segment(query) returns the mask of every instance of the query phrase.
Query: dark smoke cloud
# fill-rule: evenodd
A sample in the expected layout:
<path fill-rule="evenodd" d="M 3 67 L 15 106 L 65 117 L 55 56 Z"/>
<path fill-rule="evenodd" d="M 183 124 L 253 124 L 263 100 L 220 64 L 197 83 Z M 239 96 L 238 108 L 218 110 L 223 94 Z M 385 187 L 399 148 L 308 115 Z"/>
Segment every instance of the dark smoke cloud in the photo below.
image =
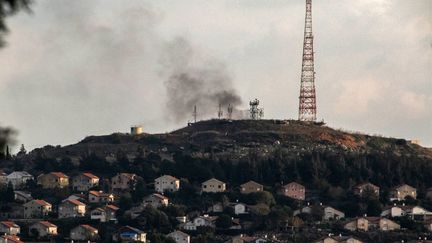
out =
<path fill-rule="evenodd" d="M 243 102 L 233 87 L 233 81 L 227 70 L 225 65 L 219 61 L 209 57 L 204 56 L 196 50 L 189 41 L 183 38 L 177 38 L 167 44 L 166 51 L 166 55 L 163 60 L 164 68 L 168 75 L 167 80 L 165 84 L 167 92 L 167 108 L 169 113 L 169 117 L 178 121 L 182 121 L 191 118 L 193 107 L 197 105 L 198 114 L 200 119 L 208 117 L 215 116 L 219 105 L 225 109 L 230 103 L 234 108 Z"/>

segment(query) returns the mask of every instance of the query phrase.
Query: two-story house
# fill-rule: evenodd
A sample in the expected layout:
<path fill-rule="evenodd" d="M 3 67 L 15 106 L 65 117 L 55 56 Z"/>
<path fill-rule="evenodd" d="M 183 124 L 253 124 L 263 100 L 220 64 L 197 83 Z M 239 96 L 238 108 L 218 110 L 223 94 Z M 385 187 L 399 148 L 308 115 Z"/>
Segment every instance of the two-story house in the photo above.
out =
<path fill-rule="evenodd" d="M 306 191 L 304 186 L 296 182 L 292 182 L 282 186 L 282 190 L 281 188 L 280 193 L 284 196 L 298 200 L 305 200 L 305 191 Z"/>
<path fill-rule="evenodd" d="M 156 208 L 164 206 L 168 206 L 169 202 L 169 198 L 160 194 L 156 193 L 154 193 L 148 196 L 143 199 L 143 206 L 151 205 L 152 207 Z"/>
<path fill-rule="evenodd" d="M 405 184 L 394 187 L 390 192 L 390 200 L 393 201 L 400 201 L 405 200 L 406 197 L 411 197 L 415 199 L 417 198 L 417 192 L 416 188 L 406 184 Z"/>
<path fill-rule="evenodd" d="M 139 178 L 136 174 L 128 173 L 118 173 L 118 174 L 111 178 L 111 188 L 113 191 L 117 191 L 132 190 L 134 189 Z"/>
<path fill-rule="evenodd" d="M 46 201 L 37 199 L 38 200 L 33 200 L 23 204 L 24 212 L 24 218 L 42 218 L 47 216 L 52 210 L 52 205 Z"/>
<path fill-rule="evenodd" d="M 128 243 L 135 243 L 140 242 L 145 243 L 146 241 L 146 233 L 143 231 L 133 227 L 129 226 L 124 226 L 119 229 L 113 236 L 113 240 L 117 242 Z"/>
<path fill-rule="evenodd" d="M 33 180 L 34 180 L 34 177 L 32 175 L 25 171 L 15 171 L 6 176 L 6 182 L 12 184 L 12 185 L 14 189 L 18 189 L 22 188 L 26 185 L 28 181 Z"/>
<path fill-rule="evenodd" d="M 367 182 L 368 183 L 362 183 L 354 187 L 354 194 L 358 195 L 362 197 L 366 196 L 367 194 L 377 196 L 375 197 L 379 197 L 380 189 L 379 187 L 371 183 Z"/>
<path fill-rule="evenodd" d="M 85 172 L 87 173 L 82 173 L 72 178 L 72 187 L 74 191 L 85 192 L 99 185 L 99 177 L 91 173 Z"/>
<path fill-rule="evenodd" d="M 69 186 L 69 177 L 63 173 L 61 172 L 52 172 L 47 174 L 43 174 L 37 177 L 37 184 L 42 186 L 42 188 L 46 189 L 61 188 L 65 188 Z"/>
<path fill-rule="evenodd" d="M 71 199 L 66 199 L 59 205 L 58 210 L 58 217 L 61 218 L 70 218 L 81 217 L 85 216 L 86 210 L 86 204 L 83 203 L 77 200 Z"/>
<path fill-rule="evenodd" d="M 101 191 L 89 191 L 88 198 L 89 202 L 92 203 L 108 203 L 113 202 L 115 198 L 113 193 L 105 193 Z"/>
<path fill-rule="evenodd" d="M 97 208 L 92 210 L 90 214 L 90 218 L 93 220 L 98 220 L 101 222 L 108 222 L 112 221 L 115 222 L 117 221 L 116 214 L 116 213 L 119 209 L 119 208 L 113 205 L 105 205 L 107 206 Z"/>
<path fill-rule="evenodd" d="M 201 186 L 202 192 L 211 193 L 217 193 L 224 192 L 226 189 L 226 184 L 223 182 L 214 178 L 212 178 L 208 180 L 204 182 L 203 182 Z"/>
<path fill-rule="evenodd" d="M 242 194 L 246 194 L 258 192 L 262 192 L 263 190 L 263 185 L 251 180 L 241 185 L 240 186 L 240 191 Z"/>
<path fill-rule="evenodd" d="M 29 235 L 35 237 L 43 238 L 52 236 L 56 236 L 58 233 L 57 231 L 58 227 L 50 222 L 48 221 L 40 221 L 33 224 L 29 227 Z"/>
<path fill-rule="evenodd" d="M 20 234 L 20 226 L 15 223 L 11 221 L 1 221 L 0 224 L 0 232 L 1 234 L 12 235 L 16 235 Z"/>
<path fill-rule="evenodd" d="M 339 220 L 343 218 L 345 218 L 345 214 L 343 212 L 336 209 L 332 207 L 323 205 L 319 204 L 321 205 L 308 205 L 303 207 L 298 210 L 294 211 L 293 215 L 296 216 L 302 213 L 309 214 L 315 213 L 318 215 L 322 215 L 321 221 L 322 220 L 326 221 L 333 220 Z"/>
<path fill-rule="evenodd" d="M 162 176 L 157 178 L 156 177 L 154 187 L 155 185 L 155 191 L 159 193 L 163 193 L 166 191 L 171 192 L 175 192 L 179 190 L 180 188 L 180 180 L 175 177 L 168 175 L 164 175 Z"/>
<path fill-rule="evenodd" d="M 190 235 L 187 234 L 181 231 L 177 230 L 175 231 L 170 233 L 166 236 L 171 238 L 177 243 L 190 243 Z"/>
<path fill-rule="evenodd" d="M 361 217 L 352 220 L 346 223 L 345 222 L 344 228 L 351 231 L 369 231 L 373 230 L 388 231 L 396 230 L 400 229 L 400 225 L 393 221 L 389 219 L 381 217 Z"/>
<path fill-rule="evenodd" d="M 198 227 L 203 226 L 214 228 L 216 227 L 215 224 L 216 221 L 218 217 L 216 216 L 210 216 L 206 214 L 205 215 L 196 217 L 191 221 L 189 221 L 181 225 L 180 227 L 185 230 L 193 231 L 197 230 Z"/>
<path fill-rule="evenodd" d="M 83 241 L 87 241 L 91 242 L 92 241 L 96 241 L 99 239 L 98 230 L 95 228 L 87 224 L 82 224 L 74 228 L 70 231 L 70 238 L 75 241 L 81 242 Z"/>

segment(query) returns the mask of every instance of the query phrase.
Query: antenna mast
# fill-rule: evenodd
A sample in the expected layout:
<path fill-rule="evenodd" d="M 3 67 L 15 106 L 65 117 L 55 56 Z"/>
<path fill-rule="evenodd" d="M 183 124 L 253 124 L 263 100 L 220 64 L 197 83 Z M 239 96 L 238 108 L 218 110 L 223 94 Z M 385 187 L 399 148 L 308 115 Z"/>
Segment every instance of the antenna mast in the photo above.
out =
<path fill-rule="evenodd" d="M 218 119 L 222 119 L 223 117 L 222 105 L 219 103 L 218 114 Z"/>
<path fill-rule="evenodd" d="M 197 121 L 197 108 L 195 104 L 194 109 L 192 115 L 193 115 L 194 123 L 198 122 Z"/>
<path fill-rule="evenodd" d="M 313 41 L 312 24 L 312 0 L 306 0 L 306 12 L 305 21 L 304 38 L 303 53 L 302 62 L 301 83 L 299 101 L 299 121 L 316 121 L 316 99 L 315 82 L 314 59 Z"/>

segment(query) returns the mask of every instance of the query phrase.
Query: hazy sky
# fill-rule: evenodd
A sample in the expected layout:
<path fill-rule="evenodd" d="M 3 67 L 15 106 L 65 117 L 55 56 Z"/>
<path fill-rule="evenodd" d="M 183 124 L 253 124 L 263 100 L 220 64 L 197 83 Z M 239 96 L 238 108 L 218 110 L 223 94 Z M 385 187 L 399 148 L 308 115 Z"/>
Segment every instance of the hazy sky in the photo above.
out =
<path fill-rule="evenodd" d="M 169 103 L 166 86 L 170 68 L 166 66 L 167 55 L 181 64 L 183 59 L 193 63 L 199 70 L 215 64 L 227 79 L 226 85 L 241 97 L 245 109 L 249 100 L 256 97 L 261 100 L 265 110 L 265 118 L 297 118 L 305 4 L 304 0 L 164 0 L 157 1 L 133 0 L 39 0 L 32 6 L 33 14 L 22 13 L 8 20 L 11 32 L 7 37 L 8 46 L 0 50 L 0 124 L 13 126 L 19 130 L 19 141 L 31 149 L 47 144 L 64 145 L 77 142 L 86 136 L 128 131 L 131 124 L 143 123 L 147 132 L 166 132 L 185 125 L 190 115 L 188 110 L 180 121 L 174 119 L 167 107 Z M 410 139 L 420 139 L 424 145 L 432 146 L 432 0 L 315 0 L 313 8 L 313 15 L 316 57 L 318 117 L 325 120 L 330 127 Z M 180 49 L 178 59 L 172 55 L 170 47 L 179 39 L 184 40 L 188 48 Z M 216 79 L 209 79 L 209 87 L 219 88 Z M 184 59 L 184 53 L 193 57 Z"/>

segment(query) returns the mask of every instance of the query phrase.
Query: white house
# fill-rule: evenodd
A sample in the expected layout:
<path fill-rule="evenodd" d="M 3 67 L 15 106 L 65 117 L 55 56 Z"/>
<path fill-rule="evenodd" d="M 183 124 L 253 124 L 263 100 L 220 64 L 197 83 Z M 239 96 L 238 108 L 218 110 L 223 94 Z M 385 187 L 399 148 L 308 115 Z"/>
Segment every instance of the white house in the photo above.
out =
<path fill-rule="evenodd" d="M 148 196 L 143 199 L 143 205 L 145 206 L 150 205 L 155 208 L 157 208 L 163 206 L 168 206 L 169 202 L 169 198 L 160 194 L 155 193 Z"/>
<path fill-rule="evenodd" d="M 25 171 L 15 171 L 8 175 L 7 174 L 6 181 L 7 183 L 11 183 L 14 189 L 22 188 L 29 180 L 33 180 L 34 178 L 32 175 Z"/>
<path fill-rule="evenodd" d="M 181 226 L 184 230 L 197 230 L 197 227 L 203 226 L 215 228 L 215 221 L 216 221 L 218 217 L 216 216 L 202 215 L 204 216 L 199 216 L 195 218 L 191 221 L 189 221 Z"/>
<path fill-rule="evenodd" d="M 176 243 L 190 243 L 190 235 L 187 234 L 181 231 L 178 231 L 178 230 L 166 235 L 169 237 L 175 240 Z"/>
<path fill-rule="evenodd" d="M 163 193 L 166 191 L 171 192 L 175 192 L 179 190 L 180 188 L 180 180 L 170 175 L 164 175 L 162 176 L 157 178 L 156 177 L 154 187 L 155 185 L 155 191 L 159 193 Z"/>

